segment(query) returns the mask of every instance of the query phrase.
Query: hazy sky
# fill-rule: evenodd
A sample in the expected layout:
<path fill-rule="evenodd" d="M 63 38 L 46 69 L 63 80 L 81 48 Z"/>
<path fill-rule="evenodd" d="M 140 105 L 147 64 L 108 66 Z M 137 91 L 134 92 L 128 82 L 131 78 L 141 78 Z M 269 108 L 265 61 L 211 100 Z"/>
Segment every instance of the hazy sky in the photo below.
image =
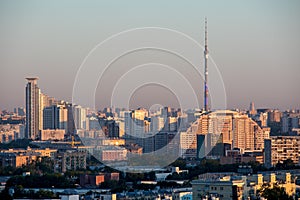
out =
<path fill-rule="evenodd" d="M 112 35 L 128 29 L 143 27 L 160 27 L 172 29 L 185 33 L 202 45 L 204 37 L 204 17 L 208 17 L 209 45 L 210 55 L 217 65 L 223 79 L 229 108 L 248 108 L 250 101 L 254 101 L 257 107 L 264 107 L 284 109 L 291 108 L 300 108 L 300 16 L 300 0 L 282 1 L 277 0 L 261 1 L 145 1 L 34 1 L 9 1 L 0 1 L 0 109 L 10 109 L 20 106 L 24 107 L 26 76 L 39 76 L 39 86 L 43 92 L 58 99 L 71 101 L 73 86 L 76 74 L 85 57 L 95 46 Z M 147 85 L 144 91 L 140 88 L 133 94 L 134 98 L 129 101 L 132 106 L 148 106 L 157 102 L 176 106 L 176 100 L 172 99 L 172 92 Z M 185 75 L 191 82 L 201 105 L 203 90 L 201 76 L 198 85 L 195 77 L 189 77 L 189 71 L 185 71 Z M 96 96 L 97 107 L 107 106 L 111 99 L 100 91 Z M 199 55 L 199 66 L 203 64 L 203 52 L 192 52 Z M 107 81 L 104 86 L 111 84 Z M 149 56 L 146 52 L 143 56 Z"/>

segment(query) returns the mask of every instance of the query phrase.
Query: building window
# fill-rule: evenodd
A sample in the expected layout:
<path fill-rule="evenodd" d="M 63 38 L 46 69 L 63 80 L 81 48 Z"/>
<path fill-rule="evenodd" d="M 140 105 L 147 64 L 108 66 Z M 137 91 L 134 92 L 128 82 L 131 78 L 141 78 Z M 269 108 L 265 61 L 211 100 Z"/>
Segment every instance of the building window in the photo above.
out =
<path fill-rule="evenodd" d="M 220 190 L 223 190 L 225 188 L 221 187 L 220 186 Z"/>

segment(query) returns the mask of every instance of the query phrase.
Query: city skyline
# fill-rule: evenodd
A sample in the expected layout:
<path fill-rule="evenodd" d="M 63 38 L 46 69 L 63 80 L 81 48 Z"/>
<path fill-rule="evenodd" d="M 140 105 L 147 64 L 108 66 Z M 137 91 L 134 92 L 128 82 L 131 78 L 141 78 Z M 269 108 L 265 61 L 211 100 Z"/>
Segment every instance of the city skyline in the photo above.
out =
<path fill-rule="evenodd" d="M 96 199 L 117 200 L 152 199 L 161 200 L 174 199 L 179 200 L 212 199 L 221 200 L 300 199 L 300 78 L 300 38 L 300 1 L 294 0 L 284 2 L 277 0 L 255 1 L 157 1 L 91 1 L 69 0 L 63 1 L 9 0 L 0 3 L 0 199 Z"/>
<path fill-rule="evenodd" d="M 166 10 L 163 6 L 156 11 L 157 15 L 153 16 L 154 4 L 149 5 L 150 11 L 146 11 L 142 5 L 136 2 L 129 10 L 136 11 L 131 13 L 119 8 L 117 4 L 105 2 L 85 4 L 91 12 L 79 18 L 79 13 L 84 10 L 79 2 L 73 2 L 73 8 L 68 9 L 67 3 L 60 3 L 58 8 L 43 3 L 31 2 L 26 4 L 11 2 L 2 2 L 0 24 L 4 31 L 0 33 L 1 49 L 1 84 L 0 91 L 2 95 L 0 105 L 2 109 L 12 109 L 20 106 L 25 107 L 24 77 L 35 76 L 40 77 L 39 86 L 50 96 L 71 102 L 72 98 L 72 90 L 77 70 L 85 57 L 93 47 L 113 34 L 132 28 L 150 26 L 164 27 L 180 31 L 190 36 L 198 42 L 204 45 L 204 18 L 208 16 L 209 26 L 209 43 L 210 55 L 216 63 L 223 79 L 227 97 L 227 108 L 233 108 L 248 109 L 249 103 L 253 101 L 257 108 L 297 109 L 300 107 L 299 82 L 297 76 L 300 72 L 298 53 L 300 47 L 298 36 L 300 31 L 300 27 L 297 21 L 299 2 L 295 1 L 286 4 L 276 1 L 269 4 L 256 2 L 250 3 L 243 3 L 235 2 L 215 4 L 192 2 L 188 12 L 180 13 L 182 4 L 177 2 L 172 4 L 172 9 Z M 172 93 L 160 88 L 151 88 L 145 91 L 141 89 L 135 92 L 136 101 L 132 102 L 133 107 L 147 107 L 153 103 L 148 98 L 155 92 L 166 97 L 159 99 L 166 106 L 176 107 L 176 101 L 172 100 Z M 202 79 L 191 80 L 199 102 L 203 100 Z M 96 94 L 96 108 L 109 107 L 109 100 L 103 95 Z M 203 67 L 203 52 L 193 52 L 198 59 L 198 68 Z M 124 20 L 111 13 L 115 9 L 123 16 Z M 82 28 L 78 29 L 77 21 L 81 22 Z M 43 13 L 56 14 L 49 17 Z M 92 9 L 93 5 L 101 10 Z M 204 103 L 199 103 L 201 109 Z M 99 4 L 104 6 L 99 8 Z M 130 3 L 126 5 L 130 7 Z"/>

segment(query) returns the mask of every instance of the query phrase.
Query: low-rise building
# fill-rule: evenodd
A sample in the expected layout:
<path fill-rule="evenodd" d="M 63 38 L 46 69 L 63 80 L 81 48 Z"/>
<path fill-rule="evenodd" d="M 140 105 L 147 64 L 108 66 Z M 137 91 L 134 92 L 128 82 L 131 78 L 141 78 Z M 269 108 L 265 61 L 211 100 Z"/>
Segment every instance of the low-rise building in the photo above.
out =
<path fill-rule="evenodd" d="M 284 189 L 286 193 L 290 196 L 294 197 L 296 193 L 296 186 L 295 181 L 292 177 L 291 173 L 283 171 L 277 171 L 275 175 L 275 173 L 266 172 L 262 174 L 256 174 L 245 176 L 241 176 L 234 173 L 210 173 L 199 175 L 199 180 L 192 181 L 193 199 L 200 199 L 204 200 L 213 198 L 221 200 L 234 199 L 255 199 L 260 196 L 260 191 L 263 187 L 267 186 L 273 188 L 275 185 Z"/>
<path fill-rule="evenodd" d="M 223 178 L 207 180 L 198 180 L 192 181 L 193 195 L 193 199 L 205 199 L 211 197 L 219 198 L 221 200 L 225 200 L 229 199 L 236 200 L 242 200 L 243 196 L 244 181 L 242 180 L 231 180 L 230 177 L 223 177 Z"/>
<path fill-rule="evenodd" d="M 86 161 L 87 153 L 85 152 L 74 150 L 66 150 L 66 151 L 58 153 L 55 159 L 55 171 L 60 172 L 66 172 L 67 170 L 71 170 L 86 169 Z"/>
<path fill-rule="evenodd" d="M 193 198 L 192 192 L 190 191 L 186 191 L 188 192 L 174 192 L 172 195 L 172 200 L 192 200 Z"/>
<path fill-rule="evenodd" d="M 136 144 L 127 144 L 129 145 L 125 145 L 126 150 L 127 148 L 128 153 L 142 155 L 143 151 L 143 148 Z"/>
<path fill-rule="evenodd" d="M 220 163 L 221 165 L 230 164 L 239 164 L 253 162 L 257 162 L 262 163 L 263 161 L 263 155 L 262 151 L 249 151 L 243 153 L 243 155 L 240 151 L 240 150 L 235 149 L 233 150 L 226 150 L 225 156 L 221 156 L 220 159 Z"/>
<path fill-rule="evenodd" d="M 63 129 L 47 129 L 45 130 L 41 130 L 40 134 L 40 138 L 42 141 L 47 140 L 63 140 L 65 135 L 65 130 Z"/>
<path fill-rule="evenodd" d="M 110 173 L 105 173 L 105 181 L 106 181 L 110 180 L 119 181 L 119 173 L 117 172 L 114 172 Z"/>
<path fill-rule="evenodd" d="M 0 152 L 7 153 L 15 153 L 20 154 L 33 155 L 37 154 L 41 157 L 50 157 L 54 159 L 57 152 L 57 150 L 56 149 L 42 148 L 32 148 L 28 147 L 27 149 L 15 149 L 1 150 Z"/>
<path fill-rule="evenodd" d="M 89 187 L 93 187 L 98 186 L 105 181 L 109 181 L 113 180 L 115 181 L 119 181 L 119 173 L 115 173 L 116 172 L 112 173 L 108 173 L 92 174 L 86 174 L 80 175 L 80 185 L 83 187 L 87 186 Z"/>
<path fill-rule="evenodd" d="M 37 153 L 33 154 L 28 154 L 9 152 L 0 153 L 0 166 L 3 167 L 8 167 L 6 166 L 15 167 L 21 167 L 24 165 L 28 165 L 34 161 L 36 161 L 40 156 L 41 155 Z"/>
<path fill-rule="evenodd" d="M 263 175 L 265 184 L 266 183 L 270 183 L 268 184 L 272 187 L 275 185 L 284 188 L 285 192 L 290 196 L 291 196 L 295 195 L 296 191 L 296 187 L 295 180 L 292 179 L 291 173 L 287 172 L 277 172 L 275 173 L 266 173 Z"/>
<path fill-rule="evenodd" d="M 93 187 L 98 186 L 102 183 L 103 183 L 105 179 L 105 175 L 103 174 L 98 174 L 94 175 L 82 174 L 84 175 L 80 175 L 80 186 L 85 187 L 85 186 L 89 186 Z"/>
<path fill-rule="evenodd" d="M 99 154 L 97 158 L 101 160 L 102 161 L 110 162 L 111 161 L 122 161 L 127 160 L 127 150 L 125 148 L 116 146 L 103 146 L 103 147 L 96 151 L 100 153 Z"/>

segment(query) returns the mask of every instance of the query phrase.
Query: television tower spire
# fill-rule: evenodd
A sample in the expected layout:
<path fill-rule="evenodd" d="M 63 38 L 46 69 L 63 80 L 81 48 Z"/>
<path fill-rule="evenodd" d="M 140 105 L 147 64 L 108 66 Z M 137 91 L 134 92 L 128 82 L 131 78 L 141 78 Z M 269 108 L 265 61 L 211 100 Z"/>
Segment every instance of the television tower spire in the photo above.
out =
<path fill-rule="evenodd" d="M 207 111 L 209 110 L 208 103 L 208 65 L 207 67 L 208 62 L 208 58 L 209 54 L 207 42 L 207 18 L 205 18 L 205 40 L 204 57 L 204 68 L 205 72 L 203 73 L 205 73 L 204 88 L 204 110 Z"/>

